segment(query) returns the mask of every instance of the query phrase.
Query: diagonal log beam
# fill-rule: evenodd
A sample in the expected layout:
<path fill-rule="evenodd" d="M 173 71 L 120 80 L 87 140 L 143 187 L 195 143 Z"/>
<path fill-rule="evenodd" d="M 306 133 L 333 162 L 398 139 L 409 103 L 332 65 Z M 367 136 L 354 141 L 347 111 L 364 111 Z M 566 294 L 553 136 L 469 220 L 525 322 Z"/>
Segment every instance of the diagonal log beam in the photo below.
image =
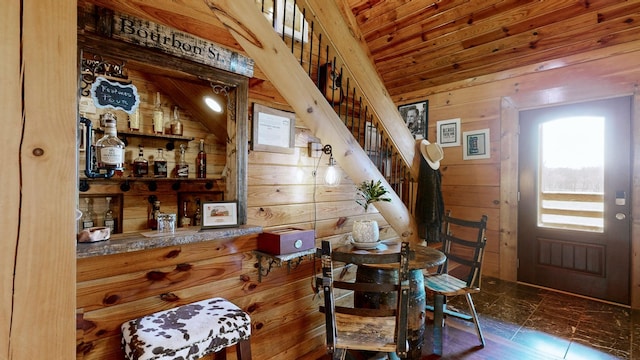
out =
<path fill-rule="evenodd" d="M 229 31 L 235 39 L 260 68 L 268 79 L 278 90 L 294 110 L 296 114 L 323 143 L 332 145 L 334 157 L 341 167 L 355 183 L 379 178 L 387 189 L 392 188 L 351 134 L 321 93 L 273 29 L 255 4 L 253 0 L 204 0 L 212 11 Z M 408 241 L 414 244 L 422 242 L 417 236 L 415 221 L 396 193 L 391 190 L 390 195 L 392 202 L 376 202 L 376 207 L 395 231 L 401 236 L 403 241 Z"/>

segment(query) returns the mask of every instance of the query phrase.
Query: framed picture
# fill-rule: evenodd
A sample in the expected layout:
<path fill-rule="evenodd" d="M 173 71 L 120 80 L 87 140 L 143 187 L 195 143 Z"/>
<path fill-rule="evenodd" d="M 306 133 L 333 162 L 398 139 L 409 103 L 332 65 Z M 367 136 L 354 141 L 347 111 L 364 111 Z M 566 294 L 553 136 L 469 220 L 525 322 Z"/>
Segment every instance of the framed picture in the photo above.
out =
<path fill-rule="evenodd" d="M 442 147 L 447 147 L 460 146 L 460 118 L 455 118 L 457 119 L 452 119 L 437 121 L 437 143 Z"/>
<path fill-rule="evenodd" d="M 401 116 L 415 139 L 427 139 L 428 115 L 428 101 L 426 100 L 410 104 L 402 105 L 398 107 Z"/>
<path fill-rule="evenodd" d="M 202 202 L 202 229 L 207 229 L 238 226 L 237 207 L 237 202 Z"/>
<path fill-rule="evenodd" d="M 309 33 L 309 25 L 304 19 L 302 13 L 296 5 L 295 7 L 295 0 L 254 0 L 260 6 L 261 10 L 265 17 L 273 24 L 275 29 L 279 34 L 283 34 L 296 40 L 305 43 L 308 41 Z M 274 4 L 275 6 L 275 20 L 274 17 Z"/>
<path fill-rule="evenodd" d="M 252 143 L 252 150 L 285 153 L 294 154 L 295 128 L 295 114 L 293 113 L 271 108 L 258 104 L 253 103 Z"/>
<path fill-rule="evenodd" d="M 463 160 L 486 159 L 490 158 L 490 129 L 481 129 L 483 130 L 468 131 L 463 133 Z"/>

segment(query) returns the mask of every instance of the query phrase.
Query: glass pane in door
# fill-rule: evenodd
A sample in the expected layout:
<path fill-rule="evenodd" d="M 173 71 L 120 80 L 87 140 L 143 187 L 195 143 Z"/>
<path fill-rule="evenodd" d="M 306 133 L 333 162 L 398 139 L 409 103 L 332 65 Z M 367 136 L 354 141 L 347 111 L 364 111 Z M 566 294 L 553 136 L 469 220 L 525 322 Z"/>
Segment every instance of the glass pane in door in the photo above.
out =
<path fill-rule="evenodd" d="M 604 117 L 567 117 L 546 122 L 540 125 L 540 144 L 538 211 L 538 226 L 543 227 L 598 232 L 603 232 L 604 186 Z"/>

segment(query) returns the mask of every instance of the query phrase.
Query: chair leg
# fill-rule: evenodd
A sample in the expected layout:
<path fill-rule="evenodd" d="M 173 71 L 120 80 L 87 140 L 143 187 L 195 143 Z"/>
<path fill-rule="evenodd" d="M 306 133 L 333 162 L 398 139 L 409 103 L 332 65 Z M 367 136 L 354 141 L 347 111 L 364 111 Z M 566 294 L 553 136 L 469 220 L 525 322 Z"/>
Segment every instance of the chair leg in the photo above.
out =
<path fill-rule="evenodd" d="M 485 342 L 479 322 L 476 310 L 470 293 L 466 293 L 465 295 L 473 320 L 474 324 L 476 328 L 477 334 L 483 348 L 485 346 Z"/>
<path fill-rule="evenodd" d="M 444 317 L 443 314 L 444 308 L 445 296 L 441 294 L 435 294 L 434 301 L 434 332 L 433 336 L 434 354 L 442 356 L 443 328 Z"/>
<path fill-rule="evenodd" d="M 252 354 L 251 356 L 251 352 L 250 339 L 244 339 L 246 340 L 241 340 L 236 344 L 237 356 L 238 360 L 251 360 Z"/>

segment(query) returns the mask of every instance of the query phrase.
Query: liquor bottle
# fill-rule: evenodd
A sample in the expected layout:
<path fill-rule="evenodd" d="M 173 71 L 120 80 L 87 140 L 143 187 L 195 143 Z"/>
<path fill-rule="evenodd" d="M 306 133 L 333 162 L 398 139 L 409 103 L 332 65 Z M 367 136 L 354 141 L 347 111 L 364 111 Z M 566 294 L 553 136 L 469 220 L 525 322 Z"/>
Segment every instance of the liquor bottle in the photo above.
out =
<path fill-rule="evenodd" d="M 104 226 L 110 228 L 112 234 L 116 232 L 115 220 L 112 209 L 111 208 L 111 203 L 112 197 L 106 197 L 106 210 L 104 216 Z"/>
<path fill-rule="evenodd" d="M 189 166 L 185 158 L 185 147 L 182 143 L 180 146 L 180 158 L 178 163 L 176 166 L 176 176 L 179 178 L 188 178 L 189 170 Z"/>
<path fill-rule="evenodd" d="M 160 94 L 161 93 L 157 92 L 155 106 L 153 112 L 153 129 L 154 133 L 159 134 L 164 134 L 164 116 L 161 104 Z"/>
<path fill-rule="evenodd" d="M 130 132 L 131 131 L 139 131 L 141 125 L 142 119 L 142 115 L 140 109 L 140 105 L 138 105 L 132 114 L 129 115 L 128 124 Z"/>
<path fill-rule="evenodd" d="M 95 147 L 96 160 L 98 169 L 104 169 L 123 170 L 124 154 L 125 144 L 117 137 L 116 122 L 117 120 L 114 114 L 110 113 L 105 113 L 103 117 L 105 123 L 104 136 L 96 142 Z"/>
<path fill-rule="evenodd" d="M 85 229 L 89 228 L 94 227 L 96 215 L 93 210 L 93 204 L 90 200 L 89 198 L 85 198 L 86 207 L 86 211 L 83 213 L 82 220 L 82 228 Z"/>
<path fill-rule="evenodd" d="M 139 152 L 138 156 L 133 162 L 133 172 L 135 177 L 143 177 L 148 175 L 148 162 L 149 161 L 144 158 L 144 153 L 143 146 L 139 144 Z"/>
<path fill-rule="evenodd" d="M 157 156 L 154 160 L 154 166 L 153 164 L 154 172 L 154 177 L 159 178 L 166 178 L 167 176 L 167 162 L 165 158 L 163 156 L 163 149 L 159 148 Z"/>
<path fill-rule="evenodd" d="M 194 225 L 197 226 L 201 226 L 202 215 L 201 212 L 201 203 L 200 198 L 196 198 L 195 203 L 196 201 L 196 208 L 194 216 Z"/>
<path fill-rule="evenodd" d="M 199 151 L 197 155 L 196 164 L 196 177 L 199 178 L 206 178 L 206 154 L 204 150 L 204 139 L 200 139 L 200 142 Z"/>
<path fill-rule="evenodd" d="M 160 201 L 154 201 L 148 220 L 148 227 L 153 230 L 157 230 L 157 220 L 158 216 L 160 213 Z"/>
<path fill-rule="evenodd" d="M 183 215 L 181 218 L 181 226 L 183 227 L 187 227 L 191 225 L 191 219 L 188 215 L 188 201 L 184 201 L 183 204 Z"/>
<path fill-rule="evenodd" d="M 182 136 L 183 134 L 183 125 L 181 121 L 180 121 L 178 108 L 176 105 L 174 108 L 173 119 L 171 123 L 170 122 L 171 133 L 174 135 Z"/>

